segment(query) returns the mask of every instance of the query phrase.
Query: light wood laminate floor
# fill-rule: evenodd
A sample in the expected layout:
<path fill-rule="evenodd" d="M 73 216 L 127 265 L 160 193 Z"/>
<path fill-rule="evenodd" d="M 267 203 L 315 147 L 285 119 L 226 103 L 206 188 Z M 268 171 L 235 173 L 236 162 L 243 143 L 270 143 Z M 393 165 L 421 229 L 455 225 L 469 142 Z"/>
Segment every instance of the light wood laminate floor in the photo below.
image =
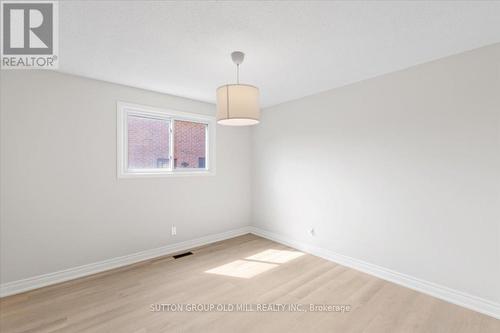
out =
<path fill-rule="evenodd" d="M 76 280 L 0 299 L 0 332 L 7 332 L 252 332 L 500 332 L 500 321 L 495 319 L 368 275 L 250 234 L 195 249 L 194 255 L 175 260 L 168 256 Z M 253 304 L 255 310 L 258 304 L 297 304 L 298 309 L 308 309 L 309 304 L 342 304 L 351 306 L 350 312 L 151 312 L 151 304 Z"/>

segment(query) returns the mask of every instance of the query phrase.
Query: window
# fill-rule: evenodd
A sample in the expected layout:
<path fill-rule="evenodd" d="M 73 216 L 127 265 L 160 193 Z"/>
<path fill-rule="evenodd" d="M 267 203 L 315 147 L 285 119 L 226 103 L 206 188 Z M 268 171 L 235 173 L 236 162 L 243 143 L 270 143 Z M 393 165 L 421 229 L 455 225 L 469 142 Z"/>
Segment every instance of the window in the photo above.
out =
<path fill-rule="evenodd" d="M 155 108 L 120 102 L 117 105 L 118 135 L 118 177 L 160 176 L 213 174 L 215 170 L 214 159 L 215 126 L 213 117 Z"/>

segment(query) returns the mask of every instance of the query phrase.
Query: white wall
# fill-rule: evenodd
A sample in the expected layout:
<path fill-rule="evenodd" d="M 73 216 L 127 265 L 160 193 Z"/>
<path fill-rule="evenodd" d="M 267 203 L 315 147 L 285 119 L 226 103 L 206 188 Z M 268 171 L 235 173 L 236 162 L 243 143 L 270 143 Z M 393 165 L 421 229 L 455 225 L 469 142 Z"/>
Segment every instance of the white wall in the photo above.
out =
<path fill-rule="evenodd" d="M 255 226 L 294 240 L 329 250 L 496 302 L 500 299 L 500 44 L 480 49 L 283 104 L 264 110 L 261 124 L 254 129 L 253 222 Z M 312 238 L 307 232 L 312 226 L 317 234 Z"/>
<path fill-rule="evenodd" d="M 214 105 L 113 84 L 47 71 L 18 70 L 1 72 L 1 225 L 1 253 L 0 262 L 2 283 L 21 279 L 133 253 L 248 225 L 250 212 L 250 129 L 218 127 L 216 147 L 217 168 L 215 176 L 137 179 L 116 179 L 116 100 L 203 114 L 215 114 Z M 177 226 L 177 237 L 170 236 L 170 227 L 174 222 Z"/>

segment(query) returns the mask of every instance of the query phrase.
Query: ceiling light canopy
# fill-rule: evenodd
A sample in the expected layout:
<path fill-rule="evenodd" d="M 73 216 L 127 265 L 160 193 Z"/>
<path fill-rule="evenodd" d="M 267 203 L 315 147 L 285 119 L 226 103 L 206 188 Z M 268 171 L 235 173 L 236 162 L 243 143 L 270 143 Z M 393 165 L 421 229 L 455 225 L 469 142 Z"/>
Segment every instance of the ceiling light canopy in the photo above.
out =
<path fill-rule="evenodd" d="M 233 62 L 237 65 L 237 83 L 224 85 L 218 88 L 216 92 L 217 104 L 217 122 L 222 125 L 237 126 L 245 126 L 258 124 L 260 117 L 259 92 L 258 88 L 251 85 L 239 83 L 239 65 L 244 61 L 244 52 L 236 51 L 231 54 Z"/>

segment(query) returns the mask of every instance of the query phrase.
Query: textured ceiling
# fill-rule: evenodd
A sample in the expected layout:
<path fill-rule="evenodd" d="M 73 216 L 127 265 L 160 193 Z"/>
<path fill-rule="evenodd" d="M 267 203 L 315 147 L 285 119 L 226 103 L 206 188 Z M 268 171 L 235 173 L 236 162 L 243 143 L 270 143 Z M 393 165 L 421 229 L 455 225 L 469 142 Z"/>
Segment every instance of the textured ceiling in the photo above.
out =
<path fill-rule="evenodd" d="M 360 2 L 294 1 L 265 2 L 193 1 L 164 2 L 160 1 L 60 1 L 60 71 L 210 102 L 214 102 L 216 86 L 235 81 L 235 70 L 230 59 L 231 50 L 243 50 L 247 55 L 241 69 L 241 82 L 257 85 L 261 90 L 261 100 L 263 107 L 273 105 L 471 49 L 500 42 L 500 1 L 481 2 L 477 1 Z"/>

